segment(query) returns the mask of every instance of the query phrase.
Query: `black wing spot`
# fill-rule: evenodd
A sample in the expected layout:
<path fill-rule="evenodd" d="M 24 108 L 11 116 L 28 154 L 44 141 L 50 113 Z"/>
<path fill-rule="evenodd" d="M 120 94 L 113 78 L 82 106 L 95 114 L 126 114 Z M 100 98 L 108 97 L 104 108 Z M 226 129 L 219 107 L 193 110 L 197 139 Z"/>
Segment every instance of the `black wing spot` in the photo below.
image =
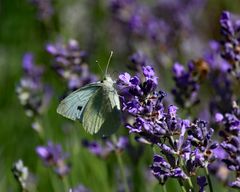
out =
<path fill-rule="evenodd" d="M 78 106 L 77 108 L 80 112 L 81 111 L 83 107 L 82 106 Z"/>

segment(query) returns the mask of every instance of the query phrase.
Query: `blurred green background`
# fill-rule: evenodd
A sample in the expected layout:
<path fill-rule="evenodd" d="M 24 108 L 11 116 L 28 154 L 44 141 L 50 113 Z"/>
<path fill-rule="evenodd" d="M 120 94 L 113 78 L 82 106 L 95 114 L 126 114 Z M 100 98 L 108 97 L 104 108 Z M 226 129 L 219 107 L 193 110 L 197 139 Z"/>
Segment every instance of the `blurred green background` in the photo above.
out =
<path fill-rule="evenodd" d="M 92 155 L 85 149 L 80 146 L 80 138 L 90 137 L 80 129 L 74 129 L 74 125 L 69 132 L 64 131 L 62 125 L 65 120 L 56 114 L 55 110 L 59 100 L 58 96 L 64 92 L 60 81 L 54 72 L 50 70 L 50 56 L 45 52 L 44 47 L 47 42 L 53 42 L 60 36 L 65 39 L 74 38 L 78 40 L 82 49 L 89 51 L 90 55 L 89 60 L 91 70 L 96 73 L 100 74 L 98 66 L 95 64 L 95 60 L 99 60 L 104 66 L 109 55 L 110 49 L 114 51 L 113 63 L 110 69 L 113 71 L 118 68 L 121 62 L 127 62 L 129 54 L 124 56 L 118 54 L 117 47 L 112 47 L 108 39 L 108 27 L 104 24 L 109 16 L 109 10 L 107 10 L 107 1 L 101 0 L 54 0 L 54 4 L 55 13 L 52 23 L 44 23 L 39 21 L 36 17 L 36 9 L 26 0 L 1 0 L 0 3 L 0 191 L 18 191 L 18 185 L 13 176 L 11 170 L 13 162 L 19 159 L 23 160 L 25 165 L 29 167 L 30 171 L 37 175 L 38 191 L 63 191 L 62 183 L 53 173 L 43 166 L 42 162 L 38 158 L 35 152 L 35 147 L 50 140 L 63 144 L 65 150 L 70 153 L 73 170 L 71 171 L 70 178 L 71 186 L 76 186 L 79 182 L 95 191 L 115 191 L 111 175 L 111 171 L 116 166 L 114 156 L 105 161 Z M 45 134 L 46 138 L 42 141 L 31 127 L 31 120 L 25 115 L 24 110 L 20 104 L 16 95 L 15 88 L 23 72 L 21 67 L 23 54 L 28 51 L 33 52 L 36 56 L 36 63 L 44 65 L 47 70 L 46 75 L 44 80 L 53 86 L 56 93 L 53 98 L 48 112 L 43 117 Z M 236 0 L 209 0 L 204 11 L 203 23 L 206 23 L 205 28 L 201 29 L 206 35 L 208 39 L 218 38 L 219 34 L 219 26 L 218 19 L 222 10 L 228 10 L 240 15 L 240 1 Z M 143 174 L 139 168 L 141 164 L 147 165 L 151 163 L 151 156 L 144 159 L 137 160 L 135 173 Z M 147 191 L 146 186 L 143 185 L 144 180 L 134 175 L 134 180 L 136 180 L 136 191 Z M 124 161 L 130 161 L 125 153 L 124 155 Z M 159 187 L 156 187 L 156 191 L 161 191 Z M 145 156 L 151 152 L 146 151 Z"/>

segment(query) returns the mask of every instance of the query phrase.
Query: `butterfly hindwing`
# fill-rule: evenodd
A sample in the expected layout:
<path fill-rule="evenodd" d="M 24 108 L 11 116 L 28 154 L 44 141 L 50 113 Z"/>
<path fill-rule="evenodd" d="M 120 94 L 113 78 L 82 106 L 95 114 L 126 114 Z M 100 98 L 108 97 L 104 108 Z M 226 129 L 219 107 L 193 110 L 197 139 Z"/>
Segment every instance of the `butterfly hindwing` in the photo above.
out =
<path fill-rule="evenodd" d="M 116 132 L 118 128 L 119 128 L 121 124 L 121 120 L 120 105 L 119 97 L 115 89 L 110 89 L 112 90 L 107 89 L 108 100 L 111 106 L 111 110 L 110 110 L 106 113 L 107 119 L 106 117 L 105 121 L 102 126 L 98 133 L 101 137 L 103 135 L 108 136 Z"/>
<path fill-rule="evenodd" d="M 114 132 L 116 131 L 116 130 L 120 125 L 120 105 L 119 101 L 118 96 L 114 88 L 107 86 L 103 83 L 101 87 L 97 90 L 89 100 L 85 108 L 84 109 L 82 121 L 84 129 L 92 134 L 99 133 L 97 134 L 104 135 L 109 135 Z"/>
<path fill-rule="evenodd" d="M 83 111 L 88 101 L 93 95 L 96 91 L 97 92 L 100 87 L 98 83 L 96 83 L 84 87 L 75 91 L 62 100 L 57 109 L 57 112 L 65 117 L 66 117 L 72 120 L 80 119 L 81 121 Z"/>

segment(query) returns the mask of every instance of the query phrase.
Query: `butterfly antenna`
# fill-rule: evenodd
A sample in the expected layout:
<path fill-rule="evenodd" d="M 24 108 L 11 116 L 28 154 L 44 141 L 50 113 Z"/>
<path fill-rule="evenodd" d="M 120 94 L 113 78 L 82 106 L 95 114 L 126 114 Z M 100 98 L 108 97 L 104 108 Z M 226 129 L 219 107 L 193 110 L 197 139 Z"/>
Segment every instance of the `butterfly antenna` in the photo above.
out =
<path fill-rule="evenodd" d="M 101 71 L 102 75 L 104 74 L 103 70 L 100 65 L 97 59 L 96 62 L 98 66 Z"/>
<path fill-rule="evenodd" d="M 107 64 L 107 66 L 105 72 L 105 77 L 107 74 L 108 68 L 113 54 L 113 51 L 111 51 L 110 54 Z"/>

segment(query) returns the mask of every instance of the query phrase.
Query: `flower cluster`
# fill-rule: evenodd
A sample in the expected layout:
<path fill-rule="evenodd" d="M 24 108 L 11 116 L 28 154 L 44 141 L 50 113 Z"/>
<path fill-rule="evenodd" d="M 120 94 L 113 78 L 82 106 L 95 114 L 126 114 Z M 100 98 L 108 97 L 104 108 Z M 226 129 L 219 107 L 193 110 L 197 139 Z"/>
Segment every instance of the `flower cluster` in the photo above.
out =
<path fill-rule="evenodd" d="M 28 168 L 24 166 L 23 162 L 21 161 L 23 160 L 18 160 L 14 165 L 12 169 L 12 171 L 15 177 L 18 181 L 20 184 L 22 188 L 22 189 L 26 189 L 27 183 L 26 184 L 29 175 Z"/>
<path fill-rule="evenodd" d="M 24 165 L 22 160 L 19 160 L 15 162 L 12 168 L 12 171 L 14 176 L 19 183 L 22 190 L 25 191 L 33 191 L 35 186 L 34 187 L 35 183 L 33 175 L 29 172 L 28 167 L 27 167 Z"/>
<path fill-rule="evenodd" d="M 107 139 L 102 143 L 95 141 L 90 141 L 84 140 L 83 142 L 83 146 L 87 148 L 91 153 L 99 157 L 104 158 L 105 158 L 113 152 L 116 151 L 116 152 L 120 152 L 127 148 L 129 143 L 128 138 L 122 136 L 117 139 L 117 141 L 112 141 Z"/>
<path fill-rule="evenodd" d="M 70 90 L 74 90 L 83 86 L 89 83 L 93 82 L 97 80 L 96 76 L 90 73 L 88 66 L 85 62 L 86 57 L 87 53 L 85 51 L 81 50 L 77 41 L 72 39 L 71 39 L 65 45 L 60 42 L 58 42 L 54 44 L 48 44 L 46 47 L 47 52 L 54 56 L 54 62 L 53 66 L 56 70 L 59 75 L 66 81 L 67 81 L 68 87 Z"/>
<path fill-rule="evenodd" d="M 207 52 L 203 57 L 209 67 L 209 72 L 208 79 L 214 93 L 211 98 L 210 103 L 210 110 L 211 114 L 215 114 L 216 112 L 220 112 L 225 113 L 230 111 L 231 109 L 231 103 L 233 99 L 233 86 L 232 88 L 233 80 L 229 77 L 228 72 L 229 68 L 229 64 L 226 60 L 222 58 L 221 53 L 221 46 L 219 42 L 215 41 L 210 41 L 209 46 L 210 48 Z"/>
<path fill-rule="evenodd" d="M 128 73 L 125 73 L 120 75 L 117 83 L 122 100 L 122 110 L 130 116 L 131 122 L 126 124 L 126 128 L 128 128 L 130 133 L 138 134 L 145 142 L 157 146 L 161 153 L 161 155 L 157 154 L 154 155 L 152 169 L 153 174 L 158 178 L 161 183 L 165 183 L 169 177 L 177 178 L 185 180 L 191 176 L 196 174 L 198 168 L 207 168 L 208 164 L 214 159 L 213 150 L 219 145 L 212 141 L 213 129 L 208 127 L 207 123 L 201 120 L 197 120 L 193 122 L 188 120 L 179 118 L 177 115 L 177 107 L 173 105 L 168 106 L 167 112 L 166 112 L 162 102 L 165 95 L 163 92 L 157 92 L 157 78 L 152 67 L 148 66 L 144 66 L 142 69 L 145 81 L 141 82 L 140 78 L 136 76 L 131 77 Z"/>
<path fill-rule="evenodd" d="M 240 78 L 240 30 L 240 18 L 234 19 L 233 19 L 231 14 L 229 12 L 225 11 L 221 14 L 220 22 L 222 37 L 223 37 L 222 44 L 222 57 L 232 65 L 230 67 L 229 65 L 229 70 L 238 78 Z"/>
<path fill-rule="evenodd" d="M 69 164 L 66 163 L 67 154 L 64 153 L 60 144 L 56 144 L 56 145 L 49 141 L 47 146 L 39 146 L 36 148 L 36 152 L 41 159 L 42 159 L 46 166 L 48 166 L 53 167 L 55 172 L 60 176 L 62 177 L 67 174 L 70 170 L 70 168 Z"/>
<path fill-rule="evenodd" d="M 32 53 L 26 53 L 23 58 L 23 68 L 24 74 L 16 88 L 16 93 L 17 91 L 18 98 L 21 104 L 24 108 L 27 116 L 35 118 L 42 114 L 46 109 L 50 101 L 52 95 L 52 91 L 50 87 L 46 85 L 43 84 L 41 79 L 42 77 L 43 72 L 43 68 L 39 66 L 35 65 L 34 57 Z M 42 130 L 41 129 L 36 120 L 35 121 L 32 125 L 32 127 L 38 131 Z"/>
<path fill-rule="evenodd" d="M 235 181 L 231 181 L 229 185 L 233 187 L 240 188 L 240 109 L 236 102 L 234 102 L 233 105 L 232 113 L 227 113 L 223 115 L 219 113 L 218 112 L 215 116 L 216 122 L 224 129 L 220 130 L 219 134 L 223 139 L 223 140 L 220 145 L 222 149 L 224 149 L 226 155 L 221 159 L 226 165 L 228 169 L 234 173 L 235 173 L 236 179 Z"/>
<path fill-rule="evenodd" d="M 30 1 L 37 9 L 37 15 L 39 20 L 47 20 L 51 18 L 54 13 L 54 10 L 52 4 L 52 0 L 30 0 Z"/>
<path fill-rule="evenodd" d="M 141 68 L 144 66 L 151 65 L 151 61 L 150 60 L 145 53 L 141 51 L 138 51 L 136 52 L 130 56 L 130 60 L 132 65 L 129 65 L 129 68 L 132 69 L 137 72 L 141 72 Z"/>
<path fill-rule="evenodd" d="M 141 2 L 134 0 L 110 0 L 110 6 L 111 10 L 113 19 L 118 22 L 112 24 L 116 24 L 119 23 L 123 31 L 128 32 L 127 38 L 129 38 L 129 31 L 131 35 L 130 37 L 132 41 L 137 42 L 143 42 L 149 48 L 157 48 L 157 52 L 162 55 L 158 58 L 162 61 L 166 59 L 166 55 L 170 55 L 174 57 L 178 54 L 174 48 L 175 42 L 182 42 L 184 43 L 178 47 L 184 47 L 188 53 L 193 51 L 193 49 L 187 50 L 189 46 L 183 44 L 188 40 L 187 38 L 191 32 L 191 38 L 194 30 L 193 18 L 197 18 L 196 16 L 196 12 L 200 12 L 205 5 L 205 1 L 193 0 L 187 2 L 173 1 L 157 1 L 150 6 L 146 3 Z M 183 38 L 186 41 L 182 41 Z M 159 48 L 161 51 L 159 53 Z"/>
<path fill-rule="evenodd" d="M 173 74 L 173 78 L 175 82 L 175 87 L 172 91 L 173 96 L 174 94 L 175 101 L 178 105 L 184 108 L 189 108 L 199 103 L 198 93 L 199 91 L 200 86 L 197 80 L 198 80 L 195 76 L 195 72 L 199 69 L 195 68 L 198 66 L 194 63 L 198 63 L 193 61 L 188 64 L 188 70 L 185 69 L 184 66 L 179 63 L 175 63 L 172 68 Z"/>

